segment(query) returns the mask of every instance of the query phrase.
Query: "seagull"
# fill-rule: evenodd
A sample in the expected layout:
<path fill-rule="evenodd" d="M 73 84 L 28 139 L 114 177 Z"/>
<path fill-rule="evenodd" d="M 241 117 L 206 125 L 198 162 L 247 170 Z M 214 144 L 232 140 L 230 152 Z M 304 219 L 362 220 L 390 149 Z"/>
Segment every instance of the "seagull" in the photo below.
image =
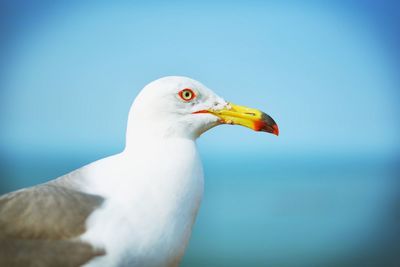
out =
<path fill-rule="evenodd" d="M 227 102 L 201 83 L 188 77 L 169 76 L 153 81 L 144 87 L 133 102 L 129 114 L 126 136 L 126 144 L 123 152 L 96 161 L 49 182 L 6 194 L 0 197 L 0 266 L 102 266 L 107 267 L 120 266 L 178 266 L 187 246 L 203 193 L 203 170 L 195 141 L 203 133 L 213 127 L 222 124 L 240 125 L 256 130 L 279 135 L 278 126 L 272 118 L 261 111 Z"/>

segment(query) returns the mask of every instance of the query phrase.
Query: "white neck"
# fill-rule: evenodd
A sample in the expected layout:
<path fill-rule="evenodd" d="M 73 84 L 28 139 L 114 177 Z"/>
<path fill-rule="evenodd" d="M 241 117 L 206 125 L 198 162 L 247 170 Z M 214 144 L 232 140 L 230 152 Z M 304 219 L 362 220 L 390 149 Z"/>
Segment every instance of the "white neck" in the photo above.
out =
<path fill-rule="evenodd" d="M 186 138 L 161 136 L 156 132 L 152 135 L 140 131 L 130 136 L 126 148 L 122 153 L 104 160 L 92 166 L 88 171 L 92 192 L 105 196 L 108 200 L 103 209 L 93 215 L 89 223 L 94 225 L 84 238 L 103 246 L 107 243 L 110 247 L 105 248 L 111 253 L 105 262 L 104 266 L 112 266 L 111 262 L 115 260 L 118 254 L 127 253 L 128 261 L 134 261 L 146 266 L 175 266 L 183 254 L 191 232 L 191 228 L 197 213 L 203 193 L 203 173 L 201 164 L 194 140 Z M 131 240 L 127 243 L 121 242 L 121 238 Z M 127 223 L 126 227 L 121 227 L 120 221 Z M 115 243 L 109 241 L 114 238 L 116 239 Z"/>

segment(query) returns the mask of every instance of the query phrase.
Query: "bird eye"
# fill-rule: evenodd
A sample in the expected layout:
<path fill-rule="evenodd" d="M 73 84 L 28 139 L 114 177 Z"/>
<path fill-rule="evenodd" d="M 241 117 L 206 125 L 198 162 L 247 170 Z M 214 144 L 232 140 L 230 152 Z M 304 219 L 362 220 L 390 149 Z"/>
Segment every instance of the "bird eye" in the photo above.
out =
<path fill-rule="evenodd" d="M 182 90 L 178 93 L 181 99 L 183 99 L 185 101 L 189 101 L 193 100 L 196 96 L 194 92 L 190 89 L 188 88 L 186 88 Z"/>

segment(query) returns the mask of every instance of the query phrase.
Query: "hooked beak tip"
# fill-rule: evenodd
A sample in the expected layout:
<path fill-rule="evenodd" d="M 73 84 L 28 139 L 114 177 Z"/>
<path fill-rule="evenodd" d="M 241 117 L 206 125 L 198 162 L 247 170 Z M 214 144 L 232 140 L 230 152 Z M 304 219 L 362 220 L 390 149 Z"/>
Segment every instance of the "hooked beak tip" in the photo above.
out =
<path fill-rule="evenodd" d="M 261 131 L 273 134 L 277 136 L 279 136 L 279 129 L 276 123 L 269 123 L 265 121 L 257 121 L 254 126 L 254 130 L 259 131 Z"/>
<path fill-rule="evenodd" d="M 279 136 L 279 129 L 276 123 L 275 125 L 271 126 L 273 127 L 273 132 L 271 133 L 277 136 Z"/>

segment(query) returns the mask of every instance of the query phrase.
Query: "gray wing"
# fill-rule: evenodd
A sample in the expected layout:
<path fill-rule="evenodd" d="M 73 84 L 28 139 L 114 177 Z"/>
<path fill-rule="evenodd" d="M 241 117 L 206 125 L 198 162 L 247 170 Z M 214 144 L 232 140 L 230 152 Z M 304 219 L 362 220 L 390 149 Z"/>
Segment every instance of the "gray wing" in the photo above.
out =
<path fill-rule="evenodd" d="M 80 241 L 76 238 L 85 232 L 85 222 L 88 217 L 96 208 L 100 207 L 104 200 L 102 197 L 81 192 L 65 187 L 52 184 L 45 184 L 10 193 L 0 197 L 0 266 L 79 266 L 99 255 L 105 255 L 104 251 L 94 249 L 91 245 Z"/>

